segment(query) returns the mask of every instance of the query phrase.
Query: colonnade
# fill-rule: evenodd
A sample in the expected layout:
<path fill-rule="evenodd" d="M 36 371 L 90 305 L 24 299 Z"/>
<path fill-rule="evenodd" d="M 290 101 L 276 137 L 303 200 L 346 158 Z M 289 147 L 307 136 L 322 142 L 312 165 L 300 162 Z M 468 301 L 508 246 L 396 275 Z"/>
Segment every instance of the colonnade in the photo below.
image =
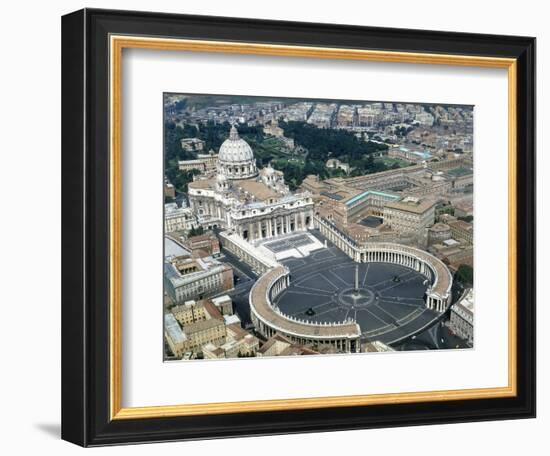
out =
<path fill-rule="evenodd" d="M 427 307 L 433 310 L 435 310 L 441 313 L 445 312 L 447 309 L 447 302 L 436 295 L 432 295 L 427 293 L 426 300 L 427 298 L 426 305 Z"/>
<path fill-rule="evenodd" d="M 328 221 L 320 217 L 315 216 L 314 219 L 315 225 L 325 237 L 337 247 L 351 258 L 360 263 L 359 254 L 359 247 L 354 241 Z"/>
<path fill-rule="evenodd" d="M 271 299 L 273 299 L 278 296 L 281 292 L 289 286 L 290 282 L 290 276 L 287 274 L 283 274 L 273 281 L 272 285 L 270 287 L 270 291 Z"/>
<path fill-rule="evenodd" d="M 452 277 L 446 266 L 438 259 L 426 252 L 412 247 L 391 243 L 374 243 L 359 245 L 340 231 L 330 222 L 320 217 L 315 217 L 315 223 L 324 236 L 356 262 L 383 262 L 401 265 L 412 269 L 424 275 L 431 283 L 425 293 L 426 307 L 439 312 L 445 312 L 450 304 Z"/>
<path fill-rule="evenodd" d="M 281 292 L 289 286 L 290 282 L 289 269 L 280 266 L 265 273 L 254 285 L 250 293 L 251 319 L 257 331 L 268 339 L 278 333 L 295 343 L 305 346 L 310 346 L 316 349 L 323 347 L 333 347 L 336 351 L 356 353 L 360 351 L 360 329 L 358 324 L 352 320 L 340 323 L 316 323 L 283 314 L 279 309 L 273 306 L 272 302 Z"/>
<path fill-rule="evenodd" d="M 316 350 L 325 347 L 332 347 L 338 351 L 350 353 L 356 353 L 360 352 L 360 346 L 359 335 L 355 338 L 314 338 L 304 335 L 300 336 L 269 324 L 264 323 L 264 321 L 259 319 L 253 314 L 252 320 L 255 327 L 258 332 L 268 339 L 278 333 L 295 343 L 304 346 L 309 346 Z"/>
<path fill-rule="evenodd" d="M 240 164 L 226 163 L 220 161 L 218 168 L 226 176 L 231 179 L 242 179 L 251 177 L 257 175 L 257 169 L 255 164 L 251 164 L 248 160 Z"/>
<path fill-rule="evenodd" d="M 425 262 L 413 254 L 401 252 L 397 252 L 392 250 L 367 250 L 367 251 L 359 253 L 359 262 L 381 262 L 397 264 L 410 268 L 420 273 L 431 280 L 434 276 L 432 271 Z"/>

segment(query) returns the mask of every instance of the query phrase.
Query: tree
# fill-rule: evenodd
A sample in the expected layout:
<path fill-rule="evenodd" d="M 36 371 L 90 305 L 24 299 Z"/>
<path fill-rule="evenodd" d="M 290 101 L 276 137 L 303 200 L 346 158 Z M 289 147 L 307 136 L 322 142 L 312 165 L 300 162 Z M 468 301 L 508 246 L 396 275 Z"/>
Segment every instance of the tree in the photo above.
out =
<path fill-rule="evenodd" d="M 473 267 L 465 264 L 461 264 L 458 268 L 457 272 L 456 274 L 458 279 L 463 283 L 467 285 L 473 285 L 473 281 L 474 275 L 473 277 L 474 270 L 473 272 Z"/>
<path fill-rule="evenodd" d="M 169 160 L 166 165 L 165 171 L 167 176 L 170 181 L 174 186 L 177 192 L 182 193 L 187 193 L 188 188 L 188 184 L 193 181 L 193 176 L 201 173 L 198 169 L 194 169 L 182 171 L 180 171 L 177 165 L 177 161 L 174 163 L 173 161 Z"/>
<path fill-rule="evenodd" d="M 196 137 L 198 132 L 195 127 L 187 124 L 183 127 L 172 122 L 166 122 L 165 125 L 164 135 L 165 145 L 164 147 L 165 151 L 165 160 L 173 159 L 180 160 L 194 159 L 197 155 L 195 153 L 183 150 L 181 146 L 181 139 L 189 137 Z"/>
<path fill-rule="evenodd" d="M 345 130 L 317 128 L 316 126 L 303 122 L 292 122 L 280 122 L 279 125 L 284 131 L 286 136 L 294 139 L 295 143 L 309 151 L 308 159 L 318 160 L 324 163 L 329 157 L 343 159 L 351 164 L 355 160 L 359 160 L 368 154 L 372 154 L 378 151 L 385 151 L 388 147 L 384 144 L 380 144 L 370 141 L 366 142 L 361 139 L 356 137 L 353 133 Z"/>
<path fill-rule="evenodd" d="M 188 237 L 198 236 L 204 234 L 204 229 L 202 226 L 196 227 L 198 228 L 193 227 L 189 230 Z"/>

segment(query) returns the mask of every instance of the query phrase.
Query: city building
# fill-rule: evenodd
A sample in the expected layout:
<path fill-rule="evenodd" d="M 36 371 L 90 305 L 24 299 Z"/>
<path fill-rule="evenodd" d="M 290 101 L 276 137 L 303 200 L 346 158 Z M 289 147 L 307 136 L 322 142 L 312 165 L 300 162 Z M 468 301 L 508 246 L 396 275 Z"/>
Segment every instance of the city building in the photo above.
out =
<path fill-rule="evenodd" d="M 192 257 L 218 256 L 220 253 L 220 244 L 218 239 L 214 233 L 210 232 L 202 235 L 193 236 L 186 239 L 183 244 L 191 253 Z"/>
<path fill-rule="evenodd" d="M 283 137 L 284 135 L 284 131 L 280 126 L 279 128 L 277 119 L 273 119 L 270 123 L 269 125 L 264 126 L 263 130 L 265 134 L 277 137 Z"/>
<path fill-rule="evenodd" d="M 353 127 L 355 124 L 355 107 L 347 105 L 340 105 L 338 112 L 336 116 L 336 122 L 338 127 L 342 128 L 349 127 Z"/>
<path fill-rule="evenodd" d="M 183 304 L 172 307 L 170 311 L 179 324 L 183 326 L 199 321 L 206 320 L 208 315 L 203 304 L 198 302 L 194 300 L 189 300 Z"/>
<path fill-rule="evenodd" d="M 178 207 L 177 203 L 173 202 L 174 203 L 166 203 L 164 213 L 164 229 L 165 233 L 169 233 L 177 231 L 187 231 L 198 226 L 197 219 L 193 212 L 190 208 L 182 207 Z"/>
<path fill-rule="evenodd" d="M 344 171 L 348 175 L 351 170 L 351 166 L 347 163 L 341 162 L 340 160 L 336 159 L 328 159 L 325 165 L 327 169 L 340 169 Z"/>
<path fill-rule="evenodd" d="M 437 244 L 441 243 L 444 241 L 451 239 L 452 235 L 449 225 L 442 223 L 436 223 L 428 229 L 428 245 Z"/>
<path fill-rule="evenodd" d="M 473 198 L 470 199 L 465 201 L 459 201 L 455 203 L 453 203 L 454 209 L 454 213 L 456 217 L 473 217 Z"/>
<path fill-rule="evenodd" d="M 190 351 L 199 353 L 202 352 L 202 347 L 207 344 L 210 343 L 217 345 L 221 345 L 225 343 L 226 333 L 226 328 L 223 320 L 221 320 L 214 318 L 204 320 L 186 325 L 182 329 L 185 339 L 183 343 L 183 348 L 185 352 Z"/>
<path fill-rule="evenodd" d="M 210 296 L 214 296 L 232 290 L 234 285 L 233 272 L 231 267 L 218 261 L 211 257 L 199 258 L 192 258 L 186 255 L 179 256 L 169 256 L 165 258 L 164 267 L 164 276 L 165 290 L 175 303 L 182 303 L 189 300 L 198 299 L 203 299 Z"/>
<path fill-rule="evenodd" d="M 474 293 L 473 289 L 468 289 L 463 295 L 459 301 L 451 307 L 450 326 L 456 333 L 460 337 L 467 340 L 470 345 L 473 345 L 474 339 Z"/>
<path fill-rule="evenodd" d="M 436 257 L 440 259 L 452 269 L 456 271 L 461 264 L 473 266 L 473 246 L 468 243 L 456 241 L 455 239 L 448 239 L 439 244 L 432 244 L 429 249 Z"/>
<path fill-rule="evenodd" d="M 183 150 L 189 152 L 201 152 L 203 151 L 205 146 L 205 142 L 198 138 L 193 138 L 195 137 L 191 138 L 182 138 L 180 142 Z"/>
<path fill-rule="evenodd" d="M 402 146 L 396 146 L 398 147 L 393 147 L 388 150 L 388 157 L 398 158 L 412 162 L 421 162 L 432 159 L 433 155 L 431 153 L 425 150 L 412 150 L 406 147 Z"/>
<path fill-rule="evenodd" d="M 219 309 L 220 313 L 224 316 L 233 315 L 233 305 L 231 297 L 227 295 L 222 295 L 211 300 L 214 305 Z"/>
<path fill-rule="evenodd" d="M 454 221 L 449 221 L 448 224 L 450 228 L 453 238 L 462 241 L 467 242 L 471 244 L 473 243 L 473 224 L 462 220 L 456 220 Z"/>
<path fill-rule="evenodd" d="M 301 188 L 314 194 L 338 195 L 342 193 L 347 194 L 353 191 L 367 191 L 371 190 L 382 191 L 389 191 L 407 196 L 429 196 L 433 198 L 440 197 L 453 190 L 453 184 L 455 177 L 447 172 L 453 170 L 471 168 L 471 158 L 464 156 L 456 158 L 425 162 L 409 166 L 356 177 L 344 178 L 339 177 L 328 179 L 322 181 L 316 176 L 311 175 L 306 177 L 301 184 Z"/>
<path fill-rule="evenodd" d="M 435 220 L 435 201 L 428 199 L 422 199 L 414 197 L 405 197 L 402 201 L 390 202 L 385 205 L 383 214 L 384 220 L 393 230 L 400 232 L 407 232 L 416 233 L 421 232 L 425 229 L 433 225 Z"/>
<path fill-rule="evenodd" d="M 205 359 L 217 359 L 243 357 L 255 357 L 258 350 L 260 343 L 259 339 L 252 334 L 241 327 L 238 323 L 226 324 L 226 335 L 225 342 L 217 344 L 214 342 L 209 342 L 202 347 L 202 352 Z"/>
<path fill-rule="evenodd" d="M 266 342 L 262 346 L 258 351 L 257 356 L 263 357 L 272 356 L 287 356 L 306 355 L 317 354 L 318 352 L 302 345 L 293 342 L 289 339 L 280 334 L 276 333 Z"/>
<path fill-rule="evenodd" d="M 324 103 L 317 103 L 314 108 L 306 122 L 313 125 L 314 125 L 318 128 L 328 128 L 332 127 L 335 114 L 339 106 L 335 103 L 328 104 Z"/>
<path fill-rule="evenodd" d="M 226 354 L 224 350 L 221 346 L 220 346 L 210 342 L 202 346 L 202 352 L 205 360 L 206 359 L 221 359 L 226 358 Z"/>
<path fill-rule="evenodd" d="M 165 177 L 164 186 L 164 194 L 165 198 L 174 198 L 176 197 L 176 193 L 174 185 L 169 181 L 167 177 Z"/>
<path fill-rule="evenodd" d="M 430 127 L 433 125 L 434 121 L 434 116 L 431 114 L 427 112 L 421 112 L 417 114 L 416 115 L 414 120 L 421 124 L 419 125 Z"/>
<path fill-rule="evenodd" d="M 218 155 L 213 153 L 207 154 L 198 154 L 196 159 L 184 160 L 178 161 L 178 167 L 180 171 L 184 171 L 197 170 L 202 173 L 206 173 L 215 170 L 217 166 L 218 159 Z"/>
<path fill-rule="evenodd" d="M 171 312 L 164 315 L 164 329 L 165 339 L 173 355 L 178 358 L 182 357 L 186 350 L 185 349 L 186 337 L 177 321 Z"/>

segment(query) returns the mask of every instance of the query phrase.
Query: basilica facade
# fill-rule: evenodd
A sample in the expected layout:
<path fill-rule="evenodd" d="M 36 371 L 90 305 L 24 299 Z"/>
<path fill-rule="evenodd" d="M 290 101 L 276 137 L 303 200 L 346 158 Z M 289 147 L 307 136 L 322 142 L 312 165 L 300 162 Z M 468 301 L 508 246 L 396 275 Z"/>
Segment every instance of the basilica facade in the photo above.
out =
<path fill-rule="evenodd" d="M 195 176 L 195 180 L 189 184 L 188 194 L 190 207 L 196 216 L 199 224 L 205 228 L 217 228 L 231 231 L 250 242 L 306 230 L 313 228 L 314 203 L 309 192 L 292 193 L 284 181 L 283 173 L 274 169 L 270 165 L 258 170 L 252 149 L 244 139 L 240 138 L 237 130 L 234 125 L 230 131 L 229 138 L 224 141 L 219 150 L 217 166 L 214 172 Z"/>

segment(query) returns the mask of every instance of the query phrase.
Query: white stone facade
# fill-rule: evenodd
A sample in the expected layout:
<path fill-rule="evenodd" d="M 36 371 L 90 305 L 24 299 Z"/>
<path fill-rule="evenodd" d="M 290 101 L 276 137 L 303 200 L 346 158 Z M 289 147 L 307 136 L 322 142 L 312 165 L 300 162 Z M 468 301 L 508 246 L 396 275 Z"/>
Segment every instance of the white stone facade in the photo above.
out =
<path fill-rule="evenodd" d="M 252 150 L 248 144 L 238 136 L 236 129 L 232 127 L 229 139 L 224 142 L 220 148 L 217 174 L 198 178 L 189 184 L 188 194 L 191 208 L 198 219 L 198 223 L 206 228 L 217 228 L 231 230 L 247 241 L 251 242 L 306 230 L 313 228 L 314 203 L 309 192 L 292 193 L 284 183 L 283 173 L 268 166 L 258 172 Z"/>
<path fill-rule="evenodd" d="M 198 226 L 197 218 L 195 216 L 193 212 L 190 208 L 179 208 L 176 203 L 167 203 L 165 206 L 165 233 L 170 233 L 176 231 L 187 231 Z"/>
<path fill-rule="evenodd" d="M 470 289 L 465 292 L 460 301 L 451 308 L 450 321 L 450 326 L 457 334 L 459 336 L 466 340 L 472 345 L 474 341 L 474 296 L 473 289 Z"/>

